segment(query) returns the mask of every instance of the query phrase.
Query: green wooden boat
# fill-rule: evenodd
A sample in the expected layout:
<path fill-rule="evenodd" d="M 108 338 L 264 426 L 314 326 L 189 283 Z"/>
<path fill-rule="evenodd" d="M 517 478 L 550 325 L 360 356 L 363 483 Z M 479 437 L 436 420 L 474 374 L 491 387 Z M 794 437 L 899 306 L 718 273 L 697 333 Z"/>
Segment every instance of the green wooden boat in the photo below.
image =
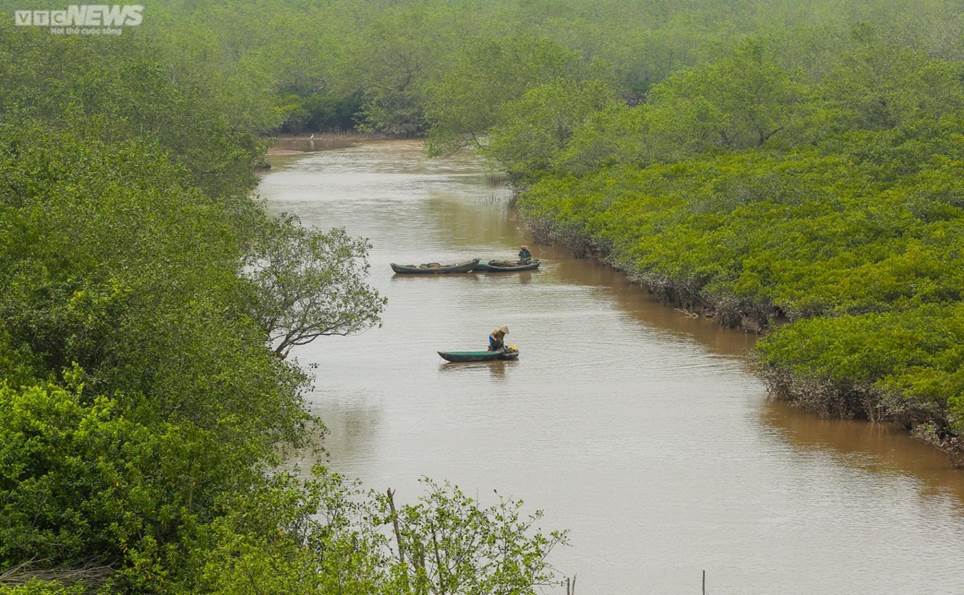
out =
<path fill-rule="evenodd" d="M 496 260 L 483 260 L 478 263 L 473 270 L 473 272 L 513 272 L 535 270 L 540 266 L 541 262 L 537 259 L 533 259 L 528 262 Z"/>
<path fill-rule="evenodd" d="M 437 352 L 441 357 L 450 362 L 473 362 L 503 360 L 512 360 L 517 359 L 519 355 L 519 351 L 509 351 L 501 350 L 499 351 L 467 351 L 445 352 Z"/>
<path fill-rule="evenodd" d="M 389 264 L 396 274 L 411 274 L 430 275 L 460 273 L 466 273 L 472 271 L 475 266 L 479 264 L 479 259 L 474 259 L 465 262 L 445 265 L 434 263 L 417 265 L 401 265 L 393 263 Z"/>

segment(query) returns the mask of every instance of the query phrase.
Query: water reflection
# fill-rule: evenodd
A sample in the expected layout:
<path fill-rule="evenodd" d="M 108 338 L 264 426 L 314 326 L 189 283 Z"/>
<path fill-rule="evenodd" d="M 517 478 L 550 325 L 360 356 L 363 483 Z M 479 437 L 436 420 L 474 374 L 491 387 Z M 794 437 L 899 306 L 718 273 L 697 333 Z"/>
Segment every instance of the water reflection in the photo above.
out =
<path fill-rule="evenodd" d="M 423 285 L 435 283 L 439 284 L 455 282 L 472 284 L 481 282 L 478 275 L 470 273 L 452 273 L 454 274 L 436 275 L 417 275 L 395 274 L 391 277 L 391 282 L 404 284 L 409 283 Z M 399 264 L 423 264 L 421 263 L 396 263 Z M 463 259 L 452 262 L 463 262 L 467 259 Z"/>
<path fill-rule="evenodd" d="M 373 437 L 377 437 L 377 433 L 383 422 L 381 408 L 371 404 L 358 405 L 359 400 L 345 400 L 334 405 L 341 411 L 337 416 L 326 415 L 328 408 L 318 408 L 316 403 L 308 405 L 312 413 L 322 419 L 325 426 L 324 441 L 311 446 L 298 454 L 303 461 L 302 468 L 309 469 L 314 463 L 329 464 L 331 452 L 361 452 L 370 448 Z"/>
<path fill-rule="evenodd" d="M 495 249 L 493 247 L 506 245 L 506 239 L 517 238 L 508 246 L 514 246 L 521 238 L 516 227 L 508 223 L 505 214 L 505 199 L 509 194 L 504 188 L 500 193 L 465 201 L 452 193 L 433 192 L 422 202 L 424 210 L 422 216 L 424 220 L 432 223 L 431 231 L 436 237 L 436 241 L 455 248 L 463 247 L 468 250 L 483 250 L 487 253 L 486 258 L 504 258 L 515 253 Z"/>
<path fill-rule="evenodd" d="M 874 473 L 904 475 L 920 480 L 921 493 L 926 497 L 938 495 L 952 496 L 964 514 L 964 473 L 950 466 L 946 456 L 925 443 L 909 438 L 903 430 L 886 424 L 870 424 L 865 422 L 829 419 L 802 411 L 784 402 L 768 399 L 761 404 L 760 417 L 767 426 L 777 431 L 782 438 L 802 452 L 822 451 L 830 453 L 842 463 Z"/>
<path fill-rule="evenodd" d="M 460 375 L 467 378 L 482 373 L 486 374 L 489 379 L 499 382 L 505 379 L 507 371 L 518 364 L 518 360 L 499 360 L 487 362 L 471 362 L 461 363 L 449 362 L 439 365 L 440 372 L 450 375 Z"/>

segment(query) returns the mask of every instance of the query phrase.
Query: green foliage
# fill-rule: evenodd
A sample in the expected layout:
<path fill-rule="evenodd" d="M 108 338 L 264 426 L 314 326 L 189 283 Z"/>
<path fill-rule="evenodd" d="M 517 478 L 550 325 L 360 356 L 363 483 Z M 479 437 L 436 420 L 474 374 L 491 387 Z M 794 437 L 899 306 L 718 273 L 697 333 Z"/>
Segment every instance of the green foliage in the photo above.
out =
<path fill-rule="evenodd" d="M 113 567 L 115 584 L 138 590 L 169 581 L 183 571 L 188 555 L 179 544 L 194 526 L 218 516 L 217 498 L 226 493 L 242 493 L 259 480 L 263 466 L 276 460 L 278 443 L 303 443 L 307 415 L 300 400 L 305 374 L 275 357 L 267 347 L 265 334 L 244 311 L 238 270 L 243 252 L 237 216 L 250 217 L 191 186 L 193 177 L 154 143 L 130 140 L 108 144 L 86 133 L 61 132 L 24 119 L 17 126 L 0 126 L 0 210 L 6 233 L 0 251 L 0 277 L 7 289 L 0 298 L 4 326 L 0 354 L 4 374 L 2 503 L 3 535 L 0 562 L 4 568 L 36 557 L 44 567 L 82 565 L 91 560 Z M 59 385 L 37 384 L 48 378 Z"/>
<path fill-rule="evenodd" d="M 52 35 L 44 29 L 14 26 L 11 20 L 0 23 L 0 89 L 0 116 L 5 122 L 30 117 L 51 125 L 82 129 L 105 141 L 135 140 L 148 135 L 166 150 L 171 159 L 191 173 L 194 184 L 210 195 L 238 194 L 248 191 L 256 182 L 251 170 L 262 150 L 255 125 L 246 125 L 245 111 L 230 106 L 232 99 L 243 94 L 234 84 L 172 56 L 161 41 L 137 35 L 111 36 Z M 272 123 L 262 122 L 261 126 L 270 127 Z"/>
<path fill-rule="evenodd" d="M 5 412 L 0 424 L 2 477 L 0 499 L 4 521 L 0 541 L 0 560 L 40 559 L 61 564 L 79 563 L 90 559 L 113 563 L 169 540 L 207 512 L 211 482 L 229 479 L 212 477 L 209 472 L 238 460 L 218 461 L 225 453 L 218 448 L 214 436 L 188 424 L 154 423 L 151 428 L 123 416 L 123 406 L 116 400 L 100 397 L 85 405 L 78 389 L 68 390 L 54 386 L 36 386 L 17 390 L 0 388 L 0 400 Z"/>
<path fill-rule="evenodd" d="M 226 513 L 201 533 L 195 546 L 198 550 L 199 591 L 221 593 L 249 593 L 253 591 L 271 593 L 388 593 L 390 580 L 386 568 L 387 561 L 381 551 L 385 538 L 371 522 L 365 495 L 337 475 L 317 467 L 306 484 L 290 475 L 278 474 L 252 492 L 225 502 Z"/>
<path fill-rule="evenodd" d="M 838 114 L 814 98 L 816 91 L 794 77 L 778 64 L 769 45 L 760 40 L 747 40 L 730 53 L 705 64 L 676 72 L 650 89 L 647 102 L 634 108 L 617 107 L 592 113 L 574 133 L 572 141 L 555 155 L 557 171 L 581 174 L 603 166 L 618 164 L 648 165 L 655 162 L 676 161 L 702 155 L 760 147 L 787 148 L 813 140 L 815 128 Z"/>
<path fill-rule="evenodd" d="M 678 72 L 652 89 L 648 108 L 653 135 L 664 140 L 665 148 L 658 153 L 664 154 L 672 150 L 672 146 L 682 146 L 683 154 L 703 153 L 717 148 L 732 149 L 759 147 L 784 130 L 795 115 L 794 107 L 801 99 L 802 92 L 785 71 L 776 64 L 761 42 L 746 42 L 729 55 L 717 61 Z"/>
<path fill-rule="evenodd" d="M 240 449 L 267 449 L 270 441 L 296 435 L 304 417 L 299 411 L 302 373 L 279 362 L 263 347 L 263 334 L 241 308 L 238 298 L 242 285 L 236 274 L 242 253 L 231 212 L 186 184 L 191 176 L 170 162 L 157 147 L 131 141 L 110 145 L 83 136 L 54 132 L 24 122 L 20 129 L 5 128 L 0 136 L 0 206 L 13 231 L 7 250 L 0 254 L 0 275 L 8 289 L 0 298 L 0 309 L 11 342 L 43 362 L 35 376 L 61 375 L 79 363 L 87 388 L 96 393 L 125 392 L 134 403 L 138 394 L 152 396 L 142 404 L 165 416 L 175 415 L 209 428 L 221 427 L 227 445 L 235 441 Z M 239 424 L 253 424 L 265 433 L 259 446 L 236 434 Z M 231 412 L 249 412 L 242 418 L 224 417 Z"/>
<path fill-rule="evenodd" d="M 322 130 L 340 132 L 349 131 L 355 128 L 356 124 L 355 118 L 362 108 L 361 97 L 357 94 L 340 97 L 323 92 L 293 90 L 283 96 L 288 103 L 286 109 L 287 117 L 281 128 L 281 132 L 296 134 L 305 132 Z"/>
<path fill-rule="evenodd" d="M 841 111 L 846 128 L 877 130 L 902 127 L 925 118 L 939 119 L 945 115 L 956 116 L 963 110 L 961 87 L 962 66 L 960 61 L 935 60 L 922 51 L 887 42 L 880 37 L 880 33 L 866 27 L 857 27 L 853 34 L 856 44 L 854 50 L 841 56 L 822 87 L 829 101 Z"/>
<path fill-rule="evenodd" d="M 622 163 L 649 163 L 655 159 L 648 140 L 648 112 L 617 103 L 595 112 L 589 114 L 573 132 L 569 141 L 554 156 L 552 165 L 555 171 L 581 175 L 606 167 Z"/>
<path fill-rule="evenodd" d="M 362 129 L 397 136 L 410 136 L 422 134 L 426 127 L 426 85 L 458 40 L 452 24 L 461 21 L 458 12 L 439 2 L 430 10 L 419 3 L 399 3 L 380 6 L 368 23 L 362 37 L 352 36 L 352 55 L 365 99 L 358 117 Z M 380 43 L 370 43 L 371 38 L 379 39 Z"/>
<path fill-rule="evenodd" d="M 82 72 L 52 73 L 50 98 L 37 95 L 37 77 L 7 87 L 0 137 L 0 275 L 6 291 L 0 297 L 0 370 L 2 377 L 0 505 L 0 570 L 16 569 L 16 577 L 38 577 L 20 590 L 56 591 L 78 580 L 114 591 L 194 590 L 199 552 L 190 546 L 226 512 L 221 502 L 256 492 L 265 480 L 265 470 L 278 462 L 279 447 L 306 443 L 308 416 L 300 397 L 308 377 L 272 353 L 266 332 L 248 311 L 251 283 L 240 274 L 262 227 L 278 227 L 247 194 L 252 179 L 250 131 L 207 139 L 207 103 L 157 78 L 109 77 L 87 47 L 79 47 L 78 57 L 92 60 L 90 76 L 106 76 L 90 89 L 70 77 Z M 345 307 L 365 290 L 365 244 L 338 231 L 327 234 L 298 228 L 299 238 L 331 238 L 331 251 L 314 250 L 332 257 L 324 287 L 329 306 L 333 295 Z M 129 101 L 149 101 L 150 90 L 158 93 L 157 110 L 164 110 L 165 93 L 173 93 L 176 111 L 156 120 L 149 108 L 125 112 Z M 339 322 L 343 334 L 377 321 L 383 301 L 372 293 L 370 307 L 355 320 Z M 122 68 L 176 59 L 150 54 L 131 41 Z M 300 288 L 299 300 L 318 299 L 320 275 L 305 277 L 316 284 Z M 51 42 L 27 32 L 17 43 L 72 44 L 48 35 Z M 209 150 L 224 168 L 191 154 Z M 226 114 L 212 113 L 218 122 L 227 122 Z M 107 53 L 121 50 L 104 42 Z"/>
<path fill-rule="evenodd" d="M 57 580 L 43 580 L 34 578 L 17 585 L 3 586 L 0 590 L 4 595 L 84 595 L 88 590 L 86 586 L 82 583 L 76 583 L 70 584 Z"/>
<path fill-rule="evenodd" d="M 378 498 L 377 505 L 383 522 L 392 526 L 395 538 L 392 556 L 398 562 L 393 571 L 404 592 L 425 593 L 536 593 L 536 587 L 554 584 L 555 573 L 545 560 L 555 546 L 568 543 L 565 532 L 544 533 L 534 525 L 542 518 L 541 510 L 525 518 L 520 513 L 522 502 L 500 498 L 498 503 L 488 507 L 482 507 L 456 487 L 439 485 L 427 479 L 422 479 L 429 492 L 416 503 L 396 509 L 392 491 Z"/>

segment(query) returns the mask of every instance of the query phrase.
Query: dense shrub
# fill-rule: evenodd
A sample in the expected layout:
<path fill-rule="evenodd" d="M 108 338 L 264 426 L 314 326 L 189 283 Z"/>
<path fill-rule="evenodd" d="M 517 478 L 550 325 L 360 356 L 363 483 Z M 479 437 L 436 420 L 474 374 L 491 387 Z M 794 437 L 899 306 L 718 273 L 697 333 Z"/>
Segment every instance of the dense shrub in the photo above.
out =
<path fill-rule="evenodd" d="M 959 62 L 931 58 L 858 29 L 852 46 L 837 56 L 824 78 L 785 71 L 760 43 L 738 48 L 734 54 L 674 75 L 652 89 L 650 103 L 632 108 L 607 108 L 588 115 L 553 159 L 554 165 L 523 193 L 518 204 L 540 235 L 604 257 L 665 297 L 729 323 L 758 331 L 778 326 L 760 346 L 762 369 L 776 391 L 815 408 L 840 415 L 896 420 L 909 426 L 928 426 L 930 437 L 953 450 L 961 446 L 955 436 L 964 430 L 961 403 L 961 306 L 964 287 L 964 103 Z M 753 93 L 724 92 L 742 87 L 756 89 Z"/>

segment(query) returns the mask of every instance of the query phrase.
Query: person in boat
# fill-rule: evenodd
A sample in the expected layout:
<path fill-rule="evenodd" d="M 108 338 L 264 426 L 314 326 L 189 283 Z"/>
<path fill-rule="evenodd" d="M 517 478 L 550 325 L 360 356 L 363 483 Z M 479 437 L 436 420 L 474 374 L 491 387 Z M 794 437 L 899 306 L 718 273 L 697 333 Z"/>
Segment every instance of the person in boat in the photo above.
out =
<path fill-rule="evenodd" d="M 505 349 L 504 337 L 510 332 L 507 326 L 503 325 L 492 331 L 488 338 L 488 351 L 498 351 Z"/>
<path fill-rule="evenodd" d="M 525 244 L 520 247 L 520 251 L 518 255 L 520 263 L 523 264 L 527 264 L 532 260 L 533 256 L 529 249 Z"/>

